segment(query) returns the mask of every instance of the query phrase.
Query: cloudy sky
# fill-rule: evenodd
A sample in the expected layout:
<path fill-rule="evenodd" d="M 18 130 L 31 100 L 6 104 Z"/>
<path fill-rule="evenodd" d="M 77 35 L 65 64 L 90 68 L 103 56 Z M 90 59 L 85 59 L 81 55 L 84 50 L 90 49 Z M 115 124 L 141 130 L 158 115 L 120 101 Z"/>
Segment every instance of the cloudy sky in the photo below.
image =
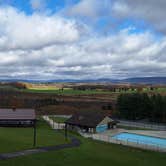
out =
<path fill-rule="evenodd" d="M 166 23 L 165 19 L 166 13 L 166 0 L 74 0 L 0 0 L 0 78 L 29 79 L 87 79 L 108 78 L 119 79 L 129 77 L 156 76 L 166 76 Z"/>

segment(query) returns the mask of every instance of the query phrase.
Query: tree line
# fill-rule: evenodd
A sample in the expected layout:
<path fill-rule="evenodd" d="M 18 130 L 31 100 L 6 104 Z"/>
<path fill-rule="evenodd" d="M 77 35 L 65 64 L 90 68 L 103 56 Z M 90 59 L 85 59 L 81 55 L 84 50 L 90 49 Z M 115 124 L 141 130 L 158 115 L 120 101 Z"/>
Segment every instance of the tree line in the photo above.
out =
<path fill-rule="evenodd" d="M 148 94 L 144 93 L 135 93 L 131 94 L 120 94 L 117 100 L 117 106 L 118 114 L 119 118 L 121 118 L 129 120 L 134 120 L 147 119 L 152 122 L 165 123 L 166 123 L 166 96 L 162 96 L 159 94 L 157 94 L 150 96 Z"/>

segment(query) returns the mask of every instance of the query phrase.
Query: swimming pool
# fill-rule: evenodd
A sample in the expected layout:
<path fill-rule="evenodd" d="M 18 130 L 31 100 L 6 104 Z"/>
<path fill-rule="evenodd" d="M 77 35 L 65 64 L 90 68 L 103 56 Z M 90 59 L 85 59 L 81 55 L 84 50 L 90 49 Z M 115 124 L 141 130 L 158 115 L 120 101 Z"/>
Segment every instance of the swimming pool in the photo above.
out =
<path fill-rule="evenodd" d="M 147 145 L 156 146 L 162 148 L 166 148 L 166 139 L 155 137 L 143 135 L 130 133 L 122 132 L 124 133 L 120 133 L 111 137 L 112 139 L 129 142 L 140 144 Z"/>

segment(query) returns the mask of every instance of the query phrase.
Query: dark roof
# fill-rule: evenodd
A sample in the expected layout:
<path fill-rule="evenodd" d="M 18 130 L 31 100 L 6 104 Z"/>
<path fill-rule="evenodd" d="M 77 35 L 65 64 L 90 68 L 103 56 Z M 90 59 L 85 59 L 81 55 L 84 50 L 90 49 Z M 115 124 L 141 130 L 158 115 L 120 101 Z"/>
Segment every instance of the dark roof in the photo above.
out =
<path fill-rule="evenodd" d="M 101 113 L 91 112 L 93 113 L 88 112 L 88 113 L 86 112 L 84 113 L 79 113 L 75 114 L 69 119 L 64 123 L 68 124 L 82 126 L 93 127 L 95 127 L 107 116 Z"/>
<path fill-rule="evenodd" d="M 36 118 L 35 111 L 34 109 L 0 109 L 0 120 L 34 120 Z"/>

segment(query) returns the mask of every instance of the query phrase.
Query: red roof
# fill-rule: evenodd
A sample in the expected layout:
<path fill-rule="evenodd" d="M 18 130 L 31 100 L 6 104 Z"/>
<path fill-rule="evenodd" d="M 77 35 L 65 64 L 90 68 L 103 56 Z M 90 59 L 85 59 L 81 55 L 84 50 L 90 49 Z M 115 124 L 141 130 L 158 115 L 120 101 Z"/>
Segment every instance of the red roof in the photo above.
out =
<path fill-rule="evenodd" d="M 36 116 L 35 114 L 35 110 L 33 109 L 0 109 L 0 120 L 35 120 Z"/>

